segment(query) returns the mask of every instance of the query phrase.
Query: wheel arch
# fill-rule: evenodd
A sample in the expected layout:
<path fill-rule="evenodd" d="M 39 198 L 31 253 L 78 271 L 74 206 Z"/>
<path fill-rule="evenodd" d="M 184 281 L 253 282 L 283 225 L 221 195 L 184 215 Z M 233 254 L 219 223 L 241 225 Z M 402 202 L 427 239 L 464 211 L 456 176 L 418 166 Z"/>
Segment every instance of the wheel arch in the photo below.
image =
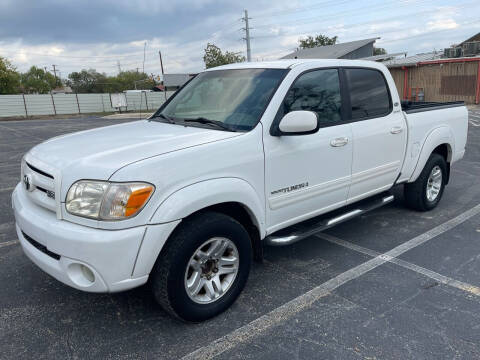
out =
<path fill-rule="evenodd" d="M 187 218 L 202 212 L 211 211 L 219 212 L 227 215 L 233 218 L 243 225 L 248 232 L 251 238 L 254 251 L 254 256 L 256 260 L 261 260 L 262 256 L 262 246 L 261 241 L 265 234 L 265 216 L 264 205 L 252 186 L 245 180 L 237 178 L 219 178 L 200 182 L 190 185 L 179 190 L 172 194 L 160 204 L 151 219 L 149 223 L 166 223 Z M 180 226 L 181 222 L 177 225 Z"/>
<path fill-rule="evenodd" d="M 231 217 L 243 225 L 249 234 L 252 242 L 252 247 L 255 260 L 260 261 L 263 259 L 263 254 L 262 237 L 258 223 L 254 215 L 248 207 L 241 203 L 237 202 L 225 202 L 209 206 L 199 210 L 191 214 L 186 218 L 205 212 L 212 211 L 221 213 Z"/>
<path fill-rule="evenodd" d="M 442 156 L 446 160 L 447 166 L 447 184 L 449 179 L 450 167 L 450 162 L 451 162 L 454 149 L 454 138 L 449 128 L 444 126 L 434 129 L 426 138 L 423 145 L 415 168 L 408 182 L 414 182 L 419 176 L 426 164 L 432 153 L 436 153 Z"/>

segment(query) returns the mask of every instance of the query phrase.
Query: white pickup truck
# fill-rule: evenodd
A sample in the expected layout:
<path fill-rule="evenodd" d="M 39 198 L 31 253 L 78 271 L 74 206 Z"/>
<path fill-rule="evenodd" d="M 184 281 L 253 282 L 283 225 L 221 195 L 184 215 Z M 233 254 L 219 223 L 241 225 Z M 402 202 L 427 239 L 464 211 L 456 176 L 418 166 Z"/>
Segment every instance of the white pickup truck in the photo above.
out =
<path fill-rule="evenodd" d="M 252 259 L 261 259 L 263 245 L 286 245 L 391 201 L 394 197 L 387 191 L 395 185 L 404 184 L 406 202 L 411 208 L 421 211 L 430 210 L 438 204 L 449 178 L 451 165 L 463 157 L 467 138 L 467 110 L 463 103 L 410 103 L 402 104 L 389 71 L 380 63 L 346 60 L 286 60 L 282 61 L 232 64 L 204 71 L 188 82 L 149 119 L 61 136 L 37 145 L 24 156 L 21 165 L 22 180 L 13 191 L 12 199 L 18 236 L 25 254 L 43 270 L 65 284 L 88 292 L 117 292 L 150 283 L 156 300 L 168 312 L 186 321 L 200 321 L 220 313 L 234 302 L 247 281 Z"/>

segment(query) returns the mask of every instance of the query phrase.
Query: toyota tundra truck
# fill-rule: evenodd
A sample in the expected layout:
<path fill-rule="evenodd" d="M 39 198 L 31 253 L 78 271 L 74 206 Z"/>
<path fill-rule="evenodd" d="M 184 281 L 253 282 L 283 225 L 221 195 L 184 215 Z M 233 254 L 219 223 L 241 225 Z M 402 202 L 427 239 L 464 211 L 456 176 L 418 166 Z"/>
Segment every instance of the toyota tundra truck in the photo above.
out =
<path fill-rule="evenodd" d="M 25 254 L 42 270 L 67 285 L 88 292 L 118 292 L 149 283 L 156 301 L 169 313 L 186 321 L 198 322 L 219 314 L 232 304 L 245 286 L 253 259 L 261 260 L 263 247 L 287 245 L 393 201 L 391 188 L 402 183 L 406 205 L 417 211 L 427 211 L 437 207 L 451 174 L 451 166 L 464 156 L 468 125 L 468 113 L 463 103 L 402 103 L 389 71 L 380 63 L 357 60 L 292 60 L 232 64 L 209 69 L 195 76 L 163 104 L 150 118 L 56 137 L 33 147 L 21 161 L 21 181 L 14 190 L 12 200 L 18 237 Z"/>

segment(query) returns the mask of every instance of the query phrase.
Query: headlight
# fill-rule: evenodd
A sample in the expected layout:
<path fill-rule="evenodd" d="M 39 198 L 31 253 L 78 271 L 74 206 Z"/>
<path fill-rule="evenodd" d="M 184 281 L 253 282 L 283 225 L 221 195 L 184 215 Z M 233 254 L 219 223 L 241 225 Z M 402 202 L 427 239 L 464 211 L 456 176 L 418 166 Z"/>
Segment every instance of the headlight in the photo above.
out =
<path fill-rule="evenodd" d="M 68 192 L 66 200 L 66 210 L 73 215 L 103 220 L 122 220 L 136 215 L 144 206 L 148 201 L 154 191 L 154 186 L 147 183 L 113 183 L 102 181 L 81 180 L 73 184 Z"/>

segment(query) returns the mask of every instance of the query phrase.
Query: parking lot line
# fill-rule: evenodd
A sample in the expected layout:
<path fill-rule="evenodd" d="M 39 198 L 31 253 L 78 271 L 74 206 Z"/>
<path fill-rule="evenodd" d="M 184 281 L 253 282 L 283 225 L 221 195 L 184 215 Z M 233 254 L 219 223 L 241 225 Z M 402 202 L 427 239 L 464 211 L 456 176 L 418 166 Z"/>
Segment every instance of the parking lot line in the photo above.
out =
<path fill-rule="evenodd" d="M 324 283 L 280 306 L 266 314 L 235 330 L 219 338 L 211 343 L 192 352 L 184 356 L 182 359 L 211 359 L 225 352 L 234 348 L 238 345 L 258 336 L 265 331 L 280 323 L 282 323 L 339 287 L 350 281 L 355 279 L 400 255 L 407 251 L 412 249 L 459 225 L 474 216 L 480 213 L 480 203 L 476 206 L 422 234 L 396 247 L 391 250 L 353 268 L 344 272 Z"/>
<path fill-rule="evenodd" d="M 5 188 L 0 188 L 0 192 L 8 191 L 12 191 L 15 187 L 9 187 Z"/>
<path fill-rule="evenodd" d="M 11 241 L 1 242 L 0 244 L 0 248 L 12 245 L 19 243 L 19 241 L 17 240 L 9 240 Z"/>
<path fill-rule="evenodd" d="M 18 163 L 14 163 L 10 164 L 4 164 L 0 165 L 0 169 L 2 168 L 15 167 L 19 167 L 20 169 L 20 164 Z"/>
<path fill-rule="evenodd" d="M 450 286 L 480 297 L 480 288 L 476 286 L 456 280 L 433 271 L 398 258 L 385 256 L 387 261 L 402 267 L 421 274 L 430 278 L 440 283 Z M 382 256 L 382 254 L 374 250 L 369 249 L 347 241 L 324 233 L 314 235 L 322 239 L 343 247 L 353 250 L 372 257 Z"/>
<path fill-rule="evenodd" d="M 30 141 L 26 142 L 15 142 L 11 144 L 8 145 L 11 145 L 19 146 L 28 145 L 34 145 L 38 144 L 38 141 Z M 45 138 L 43 141 L 46 140 Z M 14 151 L 13 149 L 12 151 Z"/>
<path fill-rule="evenodd" d="M 0 128 L 2 128 L 11 131 L 15 133 L 17 133 L 23 136 L 23 137 L 27 137 L 36 139 L 42 141 L 46 140 L 44 139 L 34 135 L 28 135 L 26 134 L 22 131 L 3 125 L 0 124 Z"/>

